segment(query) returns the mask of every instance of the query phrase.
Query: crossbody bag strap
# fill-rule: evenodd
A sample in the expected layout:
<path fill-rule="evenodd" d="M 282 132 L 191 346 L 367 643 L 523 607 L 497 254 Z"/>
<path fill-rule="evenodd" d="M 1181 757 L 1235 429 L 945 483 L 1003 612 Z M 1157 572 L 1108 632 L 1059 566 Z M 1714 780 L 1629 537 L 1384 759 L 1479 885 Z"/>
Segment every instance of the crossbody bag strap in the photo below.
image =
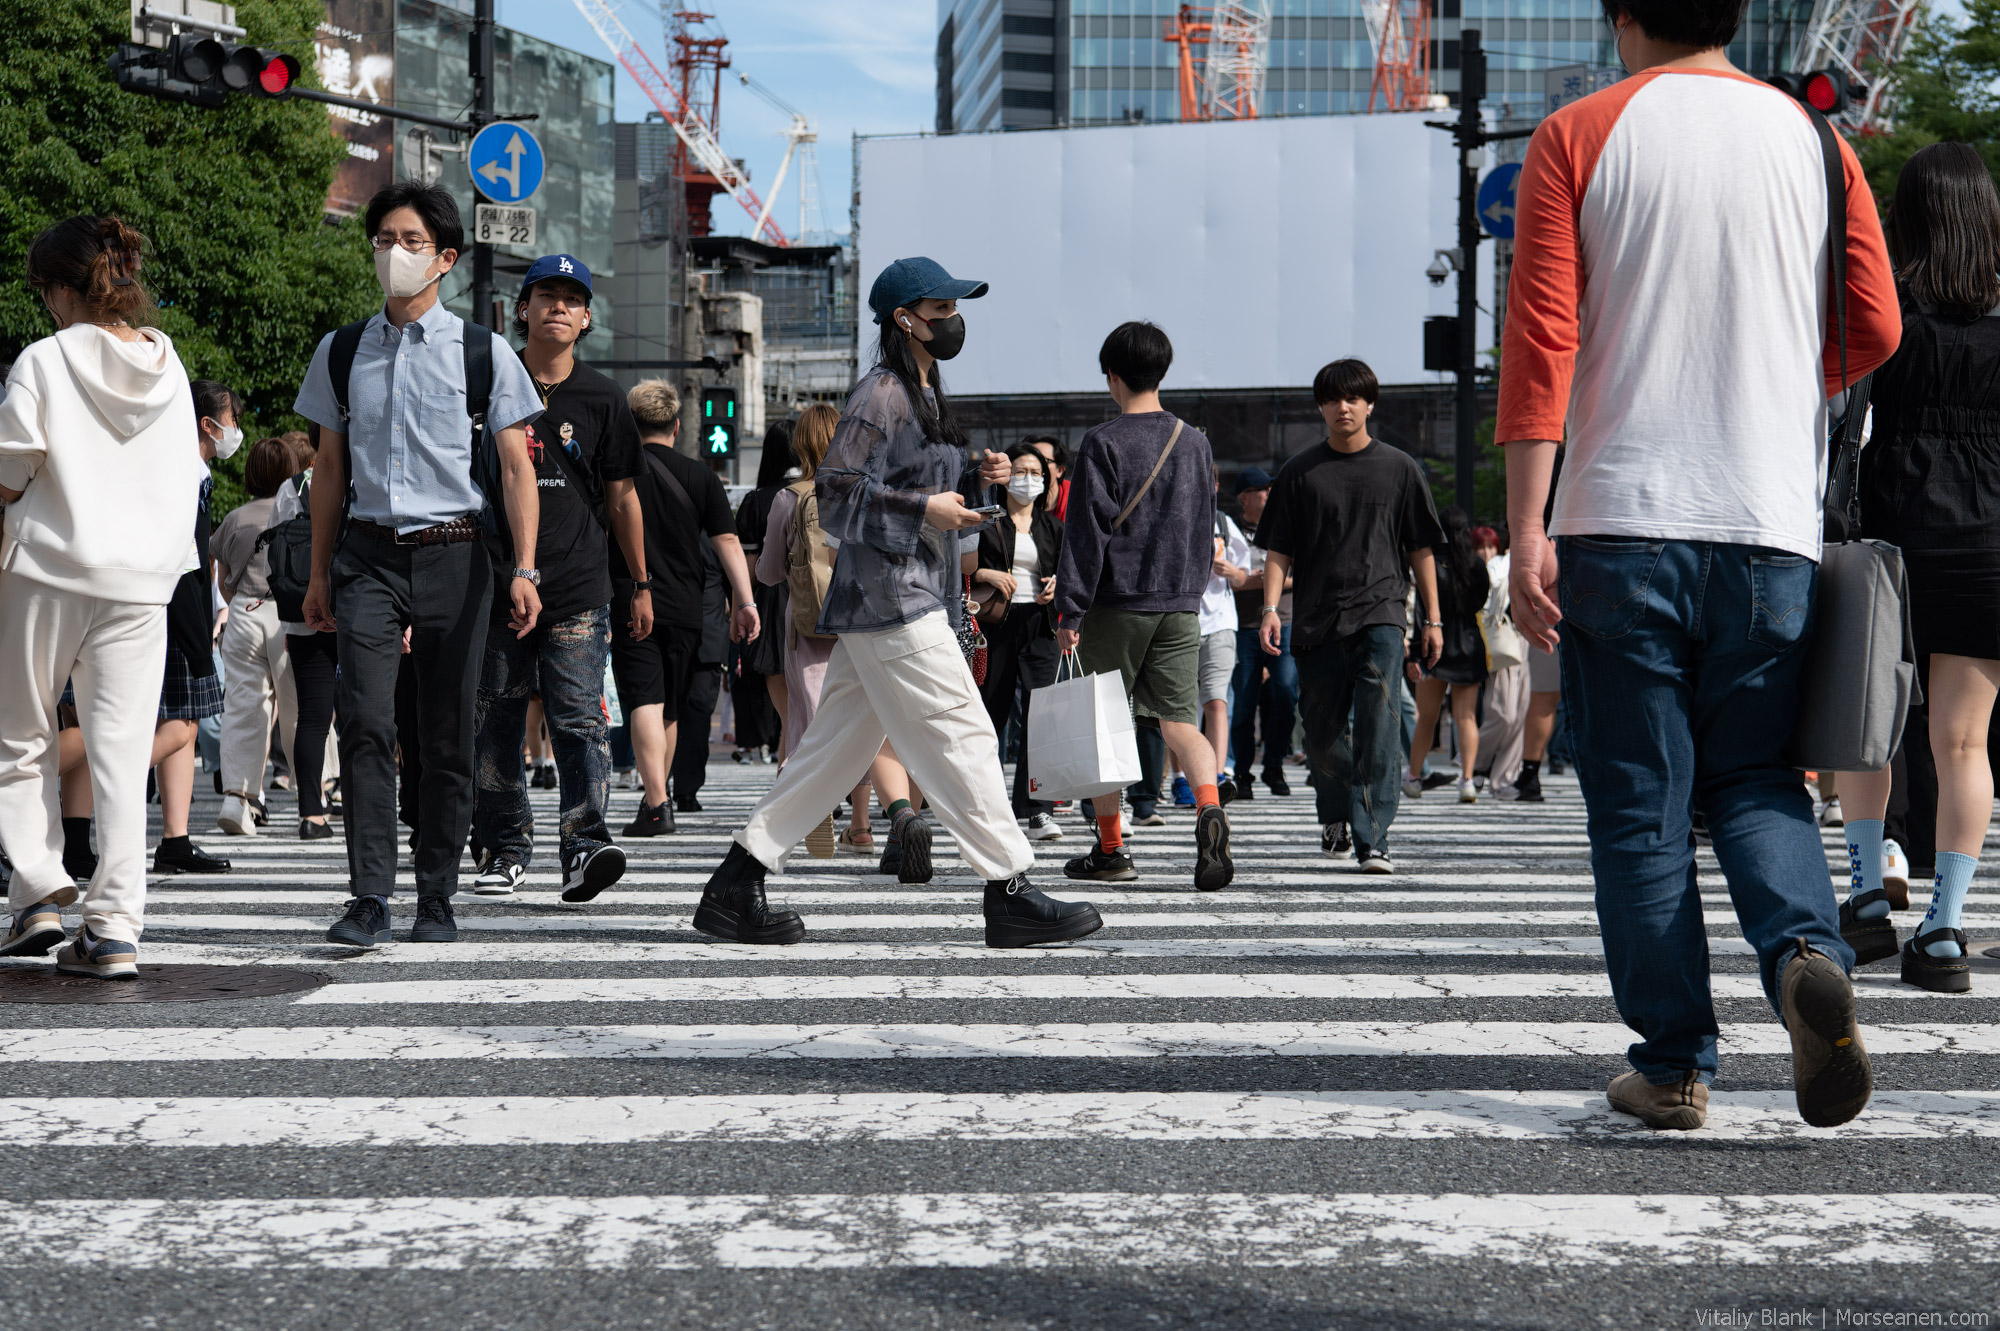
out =
<path fill-rule="evenodd" d="M 1162 469 L 1183 431 L 1185 423 L 1177 418 L 1173 430 L 1149 474 L 1136 492 L 1113 521 L 1109 530 L 1118 530 L 1150 489 Z"/>
<path fill-rule="evenodd" d="M 648 452 L 646 460 L 650 470 L 659 482 L 672 494 L 687 513 L 699 525 L 701 516 L 689 492 L 667 465 Z"/>
<path fill-rule="evenodd" d="M 1847 275 L 1847 195 L 1844 165 L 1836 132 L 1823 114 L 1808 105 L 1806 110 L 1819 137 L 1827 189 L 1829 304 L 1837 348 L 1839 381 L 1846 393 L 1844 416 L 1832 439 L 1833 455 L 1829 460 L 1824 510 L 1828 516 L 1826 537 L 1845 540 L 1857 530 L 1859 426 L 1866 411 L 1868 380 L 1848 386 L 1847 361 L 1848 288 Z"/>

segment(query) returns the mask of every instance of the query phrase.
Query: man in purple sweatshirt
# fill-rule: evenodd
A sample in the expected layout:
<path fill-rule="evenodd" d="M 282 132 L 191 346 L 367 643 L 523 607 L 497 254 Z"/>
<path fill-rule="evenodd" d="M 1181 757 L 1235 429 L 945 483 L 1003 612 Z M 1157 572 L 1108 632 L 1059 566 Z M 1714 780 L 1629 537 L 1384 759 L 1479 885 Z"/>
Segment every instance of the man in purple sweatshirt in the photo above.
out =
<path fill-rule="evenodd" d="M 1213 571 L 1214 471 L 1207 437 L 1162 408 L 1157 391 L 1173 356 L 1164 330 L 1146 322 L 1128 322 L 1113 330 L 1100 349 L 1100 366 L 1120 415 L 1087 431 L 1069 470 L 1070 492 L 1054 602 L 1060 651 L 1078 650 L 1084 673 L 1120 673 L 1140 725 L 1156 725 L 1197 793 L 1195 887 L 1218 891 L 1233 879 L 1227 819 L 1218 799 L 1214 751 L 1198 728 L 1199 603 Z M 1120 881 L 1138 877 L 1131 858 L 1123 849 L 1118 794 L 1096 797 L 1097 845 L 1067 864 L 1064 872 L 1073 879 Z"/>

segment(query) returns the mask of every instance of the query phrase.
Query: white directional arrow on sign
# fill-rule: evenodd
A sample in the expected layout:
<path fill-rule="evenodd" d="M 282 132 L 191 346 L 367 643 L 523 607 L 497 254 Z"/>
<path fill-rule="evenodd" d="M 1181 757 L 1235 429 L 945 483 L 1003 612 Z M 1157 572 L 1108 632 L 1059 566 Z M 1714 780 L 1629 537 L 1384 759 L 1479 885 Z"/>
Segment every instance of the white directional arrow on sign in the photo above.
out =
<path fill-rule="evenodd" d="M 512 135 L 504 152 L 510 163 L 508 167 L 501 167 L 497 159 L 488 162 L 479 168 L 478 173 L 491 185 L 504 178 L 508 183 L 511 194 L 517 198 L 521 196 L 520 179 L 521 161 L 528 151 L 518 131 Z"/>

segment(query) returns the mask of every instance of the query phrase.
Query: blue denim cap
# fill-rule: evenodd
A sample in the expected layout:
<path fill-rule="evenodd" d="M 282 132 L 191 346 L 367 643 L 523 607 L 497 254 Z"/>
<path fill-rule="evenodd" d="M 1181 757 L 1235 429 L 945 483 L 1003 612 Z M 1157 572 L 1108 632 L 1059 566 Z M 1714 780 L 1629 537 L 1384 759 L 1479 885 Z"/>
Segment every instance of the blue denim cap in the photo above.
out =
<path fill-rule="evenodd" d="M 988 292 L 988 284 L 982 281 L 967 281 L 953 278 L 940 264 L 926 257 L 913 257 L 897 260 L 889 265 L 878 275 L 871 288 L 868 300 L 875 322 L 880 323 L 893 310 L 910 306 L 922 299 L 958 300 L 981 297 Z"/>
<path fill-rule="evenodd" d="M 589 294 L 594 295 L 590 270 L 583 262 L 568 254 L 555 254 L 540 257 L 532 264 L 524 278 L 520 292 L 521 298 L 525 298 L 536 283 L 549 279 L 559 278 L 575 282 Z"/>

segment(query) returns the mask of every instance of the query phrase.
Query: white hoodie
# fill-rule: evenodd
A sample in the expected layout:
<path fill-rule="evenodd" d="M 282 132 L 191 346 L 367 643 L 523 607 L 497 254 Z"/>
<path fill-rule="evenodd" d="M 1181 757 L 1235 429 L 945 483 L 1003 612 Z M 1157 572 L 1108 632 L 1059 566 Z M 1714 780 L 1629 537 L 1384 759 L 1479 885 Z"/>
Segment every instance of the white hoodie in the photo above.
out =
<path fill-rule="evenodd" d="M 205 472 L 188 378 L 167 336 L 150 328 L 129 344 L 94 324 L 77 323 L 28 347 L 11 369 L 0 409 L 0 488 L 24 492 L 0 516 L 0 574 L 23 577 L 88 596 L 125 603 L 166 604 L 189 561 L 196 505 Z"/>

